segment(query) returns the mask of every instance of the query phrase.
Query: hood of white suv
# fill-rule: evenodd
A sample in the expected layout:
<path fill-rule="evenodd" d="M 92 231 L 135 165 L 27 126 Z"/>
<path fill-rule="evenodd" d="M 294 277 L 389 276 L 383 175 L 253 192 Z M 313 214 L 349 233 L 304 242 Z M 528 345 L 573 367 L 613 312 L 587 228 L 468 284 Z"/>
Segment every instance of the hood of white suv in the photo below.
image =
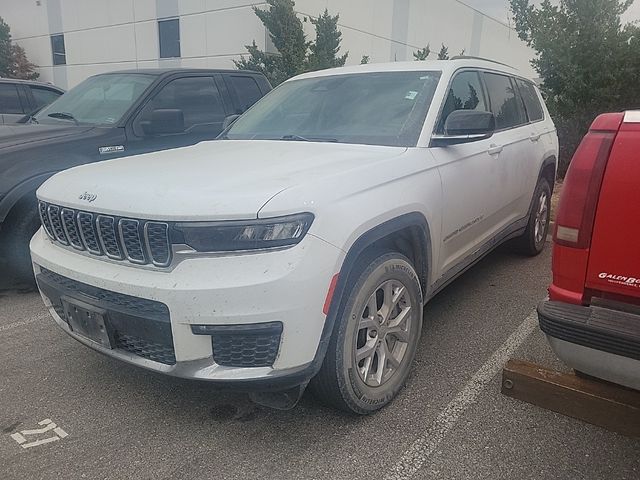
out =
<path fill-rule="evenodd" d="M 280 192 L 294 186 L 300 186 L 307 183 L 316 186 L 317 182 L 348 171 L 368 168 L 373 163 L 395 157 L 405 152 L 406 148 L 289 141 L 213 141 L 187 147 L 80 166 L 57 174 L 42 185 L 37 193 L 41 200 L 78 209 L 107 214 L 168 221 L 224 220 L 255 218 L 263 205 Z"/>

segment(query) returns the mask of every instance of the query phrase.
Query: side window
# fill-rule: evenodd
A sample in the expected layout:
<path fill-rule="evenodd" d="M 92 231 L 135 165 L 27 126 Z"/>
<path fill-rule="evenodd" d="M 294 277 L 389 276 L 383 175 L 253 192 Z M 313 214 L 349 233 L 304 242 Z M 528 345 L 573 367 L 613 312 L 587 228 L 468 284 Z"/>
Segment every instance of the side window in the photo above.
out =
<path fill-rule="evenodd" d="M 443 108 L 438 126 L 437 133 L 444 134 L 444 127 L 446 120 L 451 113 L 457 110 L 469 110 L 488 111 L 478 72 L 466 71 L 456 75 L 452 82 L 446 99 Z"/>
<path fill-rule="evenodd" d="M 485 73 L 484 78 L 491 104 L 491 110 L 496 117 L 496 128 L 499 130 L 511 128 L 527 123 L 526 115 L 510 77 L 504 75 L 489 73 Z"/>
<path fill-rule="evenodd" d="M 138 118 L 134 128 L 137 135 L 144 135 L 139 121 L 149 118 L 153 110 L 160 109 L 179 109 L 183 111 L 186 132 L 196 127 L 223 122 L 226 115 L 219 92 L 212 77 L 186 77 L 171 81 L 167 84 L 146 104 Z"/>
<path fill-rule="evenodd" d="M 252 106 L 256 101 L 262 97 L 262 94 L 257 83 L 256 83 L 255 79 L 249 76 L 231 75 L 229 79 L 233 85 L 236 93 L 238 102 L 241 107 L 241 111 L 236 113 L 242 113 Z"/>
<path fill-rule="evenodd" d="M 528 115 L 529 121 L 534 122 L 542 120 L 544 117 L 544 111 L 535 87 L 534 85 L 528 82 L 518 79 L 517 84 L 525 106 Z"/>
<path fill-rule="evenodd" d="M 18 94 L 18 90 L 16 86 L 12 84 L 0 84 L 0 113 L 7 114 L 20 114 L 25 113 L 20 102 Z"/>
<path fill-rule="evenodd" d="M 58 98 L 62 94 L 57 91 L 41 87 L 29 86 L 32 93 L 35 104 L 35 108 L 39 108 L 49 104 Z"/>

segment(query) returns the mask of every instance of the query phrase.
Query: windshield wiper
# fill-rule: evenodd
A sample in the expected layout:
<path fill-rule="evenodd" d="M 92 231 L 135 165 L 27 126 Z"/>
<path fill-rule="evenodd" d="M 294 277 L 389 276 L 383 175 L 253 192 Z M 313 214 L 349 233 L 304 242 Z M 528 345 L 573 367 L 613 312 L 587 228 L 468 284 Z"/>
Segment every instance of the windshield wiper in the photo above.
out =
<path fill-rule="evenodd" d="M 334 138 L 318 137 L 305 137 L 294 134 L 289 135 L 285 135 L 278 140 L 289 141 L 295 141 L 316 142 L 338 142 L 338 140 Z"/>
<path fill-rule="evenodd" d="M 76 125 L 80 125 L 77 119 L 70 113 L 66 112 L 54 112 L 49 114 L 48 113 L 48 117 L 56 118 L 73 121 Z"/>

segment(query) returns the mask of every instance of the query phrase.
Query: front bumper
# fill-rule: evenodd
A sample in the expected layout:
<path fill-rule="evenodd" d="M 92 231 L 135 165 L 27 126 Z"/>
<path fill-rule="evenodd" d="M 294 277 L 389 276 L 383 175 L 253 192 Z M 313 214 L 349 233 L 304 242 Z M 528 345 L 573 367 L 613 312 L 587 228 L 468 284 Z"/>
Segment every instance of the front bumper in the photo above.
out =
<path fill-rule="evenodd" d="M 640 315 L 597 305 L 582 306 L 553 301 L 543 301 L 538 308 L 538 313 L 541 330 L 546 334 L 552 348 L 558 357 L 569 366 L 586 374 L 635 389 L 640 389 Z"/>
<path fill-rule="evenodd" d="M 185 378 L 214 381 L 237 388 L 281 389 L 305 383 L 319 368 L 318 347 L 324 332 L 325 317 L 322 311 L 328 285 L 343 254 L 340 250 L 310 235 L 294 248 L 265 253 L 207 256 L 186 258 L 169 270 L 141 268 L 128 264 L 111 262 L 72 251 L 53 244 L 41 230 L 32 238 L 31 249 L 36 277 L 45 302 L 58 325 L 70 335 L 89 347 L 120 360 L 162 373 Z M 74 332 L 67 322 L 61 301 L 62 297 L 88 304 L 106 311 L 113 348 L 102 346 Z M 258 352 L 263 361 L 251 366 L 250 356 Z M 266 365 L 263 358 L 271 358 Z"/>

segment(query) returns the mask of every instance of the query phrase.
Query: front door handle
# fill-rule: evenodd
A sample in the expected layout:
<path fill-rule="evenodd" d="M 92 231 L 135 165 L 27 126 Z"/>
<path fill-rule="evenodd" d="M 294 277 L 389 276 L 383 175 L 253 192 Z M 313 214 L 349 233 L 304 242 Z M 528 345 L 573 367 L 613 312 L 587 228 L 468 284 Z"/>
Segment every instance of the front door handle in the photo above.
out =
<path fill-rule="evenodd" d="M 533 133 L 530 135 L 530 139 L 532 142 L 536 142 L 540 140 L 541 136 L 542 135 L 538 134 Z"/>
<path fill-rule="evenodd" d="M 501 145 L 492 144 L 487 151 L 489 155 L 496 155 L 500 154 L 503 150 L 504 147 Z"/>

